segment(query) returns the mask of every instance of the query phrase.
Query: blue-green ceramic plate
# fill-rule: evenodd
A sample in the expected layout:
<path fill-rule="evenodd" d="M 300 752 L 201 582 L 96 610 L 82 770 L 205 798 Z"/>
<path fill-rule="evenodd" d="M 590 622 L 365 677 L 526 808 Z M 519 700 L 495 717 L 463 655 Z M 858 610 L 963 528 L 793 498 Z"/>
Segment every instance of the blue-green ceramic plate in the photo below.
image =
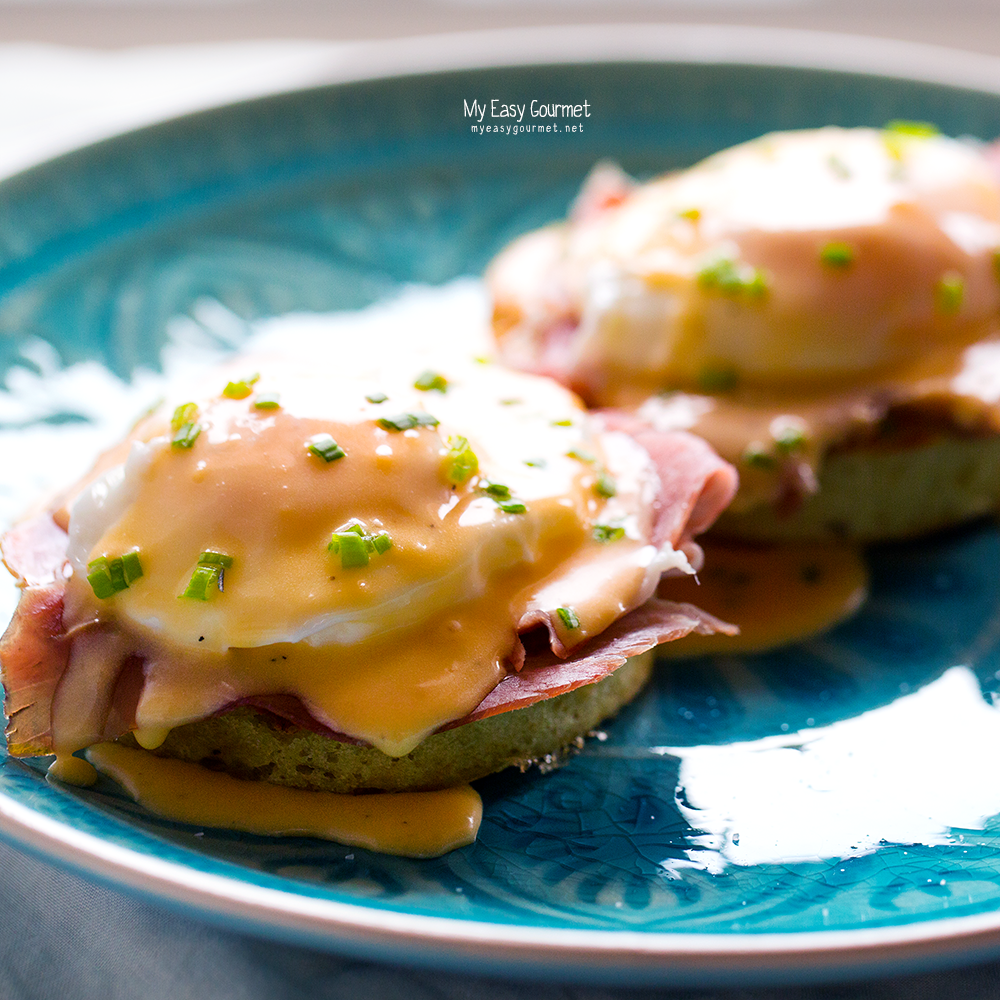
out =
<path fill-rule="evenodd" d="M 332 844 L 203 831 L 151 818 L 107 785 L 84 791 L 46 784 L 41 766 L 7 759 L 0 768 L 0 833 L 19 844 L 120 886 L 234 927 L 367 957 L 468 970 L 635 983 L 783 981 L 956 962 L 1000 952 L 1000 530 L 984 523 L 927 543 L 874 550 L 872 599 L 856 618 L 826 636 L 776 654 L 669 663 L 649 690 L 566 768 L 550 775 L 503 775 L 481 783 L 486 813 L 478 843 L 432 862 L 390 858 Z M 367 49 L 339 71 L 361 78 L 210 111 L 112 139 L 29 171 L 0 184 L 0 367 L 8 371 L 33 337 L 50 341 L 66 365 L 94 358 L 125 377 L 139 365 L 155 366 L 169 320 L 216 303 L 245 318 L 362 307 L 413 283 L 439 284 L 479 271 L 512 236 L 562 214 L 590 165 L 609 156 L 640 175 L 676 166 L 772 129 L 930 119 L 952 134 L 994 138 L 1000 130 L 1000 64 L 927 49 L 797 34 L 663 27 L 506 34 Z M 588 103 L 592 113 L 579 134 L 473 135 L 463 105 L 494 98 L 504 103 Z M 72 407 L 45 420 L 79 420 Z"/>

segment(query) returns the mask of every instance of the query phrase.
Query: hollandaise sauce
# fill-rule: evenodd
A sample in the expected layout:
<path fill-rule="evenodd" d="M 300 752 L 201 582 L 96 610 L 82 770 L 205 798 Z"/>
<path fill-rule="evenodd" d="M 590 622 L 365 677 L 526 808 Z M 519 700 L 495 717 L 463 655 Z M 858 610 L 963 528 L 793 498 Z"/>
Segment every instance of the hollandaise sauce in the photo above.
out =
<path fill-rule="evenodd" d="M 475 841 L 483 812 L 479 794 L 468 785 L 436 791 L 386 794 L 346 795 L 290 788 L 259 782 L 242 780 L 190 763 L 156 757 L 145 751 L 110 742 L 91 747 L 87 755 L 92 765 L 122 786 L 134 800 L 155 815 L 187 824 L 234 830 L 268 836 L 309 836 L 385 853 L 420 858 L 435 857 Z"/>
<path fill-rule="evenodd" d="M 661 582 L 659 594 L 670 599 L 694 603 L 720 618 L 739 626 L 739 635 L 691 635 L 660 647 L 657 655 L 668 657 L 750 652 L 759 652 L 805 639 L 822 632 L 850 616 L 865 601 L 869 578 L 861 551 L 850 546 L 789 544 L 780 546 L 766 546 L 714 541 L 705 542 L 705 565 L 696 578 L 672 579 Z"/>

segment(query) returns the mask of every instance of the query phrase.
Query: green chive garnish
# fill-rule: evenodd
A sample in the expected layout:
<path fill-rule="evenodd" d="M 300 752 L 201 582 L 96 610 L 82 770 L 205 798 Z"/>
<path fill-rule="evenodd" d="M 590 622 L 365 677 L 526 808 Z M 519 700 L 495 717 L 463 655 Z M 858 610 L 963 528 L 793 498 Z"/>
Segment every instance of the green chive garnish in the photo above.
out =
<path fill-rule="evenodd" d="M 225 569 L 231 568 L 234 561 L 232 556 L 215 550 L 205 550 L 200 554 L 198 559 L 199 565 L 218 565 Z"/>
<path fill-rule="evenodd" d="M 438 427 L 439 421 L 429 413 L 420 412 L 418 413 L 404 413 L 390 418 L 380 418 L 376 421 L 379 426 L 386 430 L 400 432 L 419 427 Z"/>
<path fill-rule="evenodd" d="M 883 131 L 883 140 L 887 151 L 891 158 L 898 161 L 903 159 L 905 144 L 908 140 L 919 139 L 929 139 L 939 134 L 938 128 L 931 123 L 915 121 L 895 120 L 888 122 Z M 896 179 L 902 177 L 897 170 L 892 176 Z"/>
<path fill-rule="evenodd" d="M 572 449 L 565 453 L 567 457 L 589 464 L 593 464 L 597 459 L 594 454 L 584 449 Z"/>
<path fill-rule="evenodd" d="M 144 575 L 138 550 L 130 550 L 121 557 L 126 585 L 127 587 Z"/>
<path fill-rule="evenodd" d="M 523 400 L 515 397 L 505 398 L 499 400 L 500 405 L 507 406 L 517 405 L 523 402 Z"/>
<path fill-rule="evenodd" d="M 214 590 L 224 591 L 224 572 L 233 566 L 234 560 L 232 556 L 215 550 L 204 550 L 199 556 L 197 565 L 186 588 L 181 597 L 207 601 Z"/>
<path fill-rule="evenodd" d="M 365 536 L 365 530 L 363 524 L 357 520 L 352 520 L 335 529 L 335 534 L 338 535 L 349 532 L 361 536 Z"/>
<path fill-rule="evenodd" d="M 188 584 L 180 597 L 204 601 L 207 601 L 214 590 L 221 589 L 223 566 L 216 564 L 199 564 L 194 571 Z"/>
<path fill-rule="evenodd" d="M 594 524 L 592 533 L 595 540 L 603 543 L 607 543 L 619 540 L 625 536 L 625 527 L 618 525 Z"/>
<path fill-rule="evenodd" d="M 107 599 L 117 592 L 111 578 L 106 557 L 100 557 L 87 564 L 88 574 L 87 579 L 91 586 L 95 595 L 99 599 Z"/>
<path fill-rule="evenodd" d="M 940 134 L 939 128 L 934 123 L 896 119 L 885 124 L 884 131 L 894 135 L 918 138 L 930 138 Z"/>
<path fill-rule="evenodd" d="M 755 442 L 747 446 L 742 455 L 742 460 L 748 467 L 763 470 L 770 470 L 775 468 L 778 463 L 774 455 L 767 450 L 760 444 Z"/>
<path fill-rule="evenodd" d="M 111 582 L 116 592 L 120 592 L 128 587 L 125 577 L 123 562 L 120 556 L 107 561 L 107 568 Z"/>
<path fill-rule="evenodd" d="M 346 452 L 336 442 L 331 435 L 325 433 L 316 435 L 305 443 L 306 449 L 309 453 L 323 459 L 327 464 L 346 456 Z"/>
<path fill-rule="evenodd" d="M 747 266 L 740 267 L 732 260 L 724 258 L 715 261 L 702 268 L 697 277 L 698 283 L 703 289 L 715 291 L 731 296 L 743 295 L 752 298 L 760 298 L 767 292 L 766 276 L 763 271 Z"/>
<path fill-rule="evenodd" d="M 121 556 L 109 559 L 104 555 L 88 563 L 88 580 L 97 599 L 105 599 L 128 588 L 131 583 L 143 576 L 138 550 L 133 550 Z"/>
<path fill-rule="evenodd" d="M 389 398 L 385 393 L 377 392 L 365 396 L 365 399 L 372 404 L 378 404 L 386 402 Z"/>
<path fill-rule="evenodd" d="M 617 493 L 617 489 L 615 481 L 607 472 L 602 470 L 598 475 L 593 487 L 593 490 L 596 495 L 603 498 L 609 498 L 614 497 Z"/>
<path fill-rule="evenodd" d="M 806 435 L 802 428 L 792 425 L 788 425 L 783 427 L 774 434 L 775 445 L 777 450 L 780 454 L 787 455 L 791 454 L 802 449 L 806 442 Z"/>
<path fill-rule="evenodd" d="M 959 311 L 964 297 L 964 280 L 960 275 L 952 273 L 944 276 L 938 283 L 936 290 L 936 302 L 938 310 L 945 315 L 953 315 Z"/>
<path fill-rule="evenodd" d="M 854 257 L 854 248 L 846 242 L 832 242 L 825 245 L 820 252 L 820 261 L 826 266 L 839 269 L 845 269 L 853 263 Z"/>
<path fill-rule="evenodd" d="M 497 500 L 497 505 L 504 513 L 515 514 L 525 513 L 527 509 L 523 502 L 515 500 Z"/>
<path fill-rule="evenodd" d="M 369 554 L 373 552 L 382 555 L 392 547 L 392 542 L 388 533 L 384 531 L 373 534 L 367 533 L 364 525 L 360 521 L 352 520 L 342 525 L 334 531 L 328 544 L 328 551 L 340 557 L 341 565 L 343 569 L 363 567 L 369 565 Z"/>
<path fill-rule="evenodd" d="M 234 381 L 230 381 L 223 390 L 223 396 L 237 400 L 245 398 L 251 394 L 253 385 L 261 378 L 258 372 L 247 378 L 242 380 Z"/>
<path fill-rule="evenodd" d="M 175 447 L 188 449 L 192 447 L 200 433 L 201 429 L 196 422 L 199 412 L 198 406 L 193 401 L 179 405 L 175 410 L 171 420 L 172 439 L 171 444 Z"/>
<path fill-rule="evenodd" d="M 193 423 L 188 423 L 181 426 L 175 433 L 171 441 L 172 446 L 186 449 L 190 449 L 197 439 L 201 432 L 200 425 Z"/>
<path fill-rule="evenodd" d="M 344 569 L 361 567 L 369 565 L 368 548 L 365 543 L 364 535 L 359 535 L 351 531 L 337 533 L 333 536 L 337 543 L 335 551 L 340 557 L 341 565 Z"/>
<path fill-rule="evenodd" d="M 572 608 L 564 607 L 557 608 L 557 614 L 563 626 L 568 630 L 575 630 L 580 628 L 580 621 L 576 613 Z"/>
<path fill-rule="evenodd" d="M 414 387 L 423 391 L 432 391 L 446 392 L 449 384 L 447 379 L 439 373 L 430 370 L 426 370 L 418 376 L 414 383 Z"/>
<path fill-rule="evenodd" d="M 193 401 L 179 405 L 172 414 L 171 427 L 172 431 L 177 432 L 182 427 L 187 424 L 192 423 L 196 420 L 199 414 L 199 408 Z"/>
<path fill-rule="evenodd" d="M 740 380 L 739 371 L 735 366 L 723 363 L 708 363 L 701 368 L 697 375 L 697 385 L 700 390 L 707 393 L 725 392 L 734 390 L 738 385 Z"/>
<path fill-rule="evenodd" d="M 511 492 L 509 487 L 503 484 L 497 483 L 487 483 L 482 486 L 484 492 L 492 498 L 502 500 L 508 500 L 511 496 Z"/>
<path fill-rule="evenodd" d="M 270 393 L 268 394 L 258 394 L 254 401 L 254 408 L 262 410 L 270 410 L 280 408 L 280 396 L 276 393 Z"/>
<path fill-rule="evenodd" d="M 538 468 L 547 468 L 547 461 L 543 458 L 538 458 L 526 459 L 523 464 L 529 467 Z"/>
<path fill-rule="evenodd" d="M 555 420 L 551 421 L 551 425 L 555 427 L 569 427 L 573 426 L 573 421 L 570 419 L 562 419 L 560 420 Z"/>
<path fill-rule="evenodd" d="M 452 485 L 459 485 L 467 481 L 470 477 L 478 472 L 479 465 L 477 456 L 471 448 L 467 439 L 462 436 L 448 437 L 449 450 L 446 454 L 446 477 Z"/>

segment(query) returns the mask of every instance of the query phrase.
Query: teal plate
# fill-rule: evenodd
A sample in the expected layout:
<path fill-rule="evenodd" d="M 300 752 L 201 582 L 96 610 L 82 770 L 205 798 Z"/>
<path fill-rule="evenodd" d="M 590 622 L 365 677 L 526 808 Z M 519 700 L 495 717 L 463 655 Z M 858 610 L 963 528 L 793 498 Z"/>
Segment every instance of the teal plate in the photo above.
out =
<path fill-rule="evenodd" d="M 1000 953 L 1000 709 L 1000 531 L 991 523 L 922 543 L 874 550 L 872 599 L 854 619 L 821 638 L 775 654 L 665 663 L 651 688 L 566 767 L 550 775 L 501 775 L 480 784 L 486 811 L 478 843 L 431 862 L 391 858 L 327 843 L 200 830 L 151 818 L 107 784 L 80 791 L 46 783 L 40 764 L 6 760 L 0 768 L 0 834 L 27 849 L 193 914 L 258 934 L 367 957 L 477 972 L 624 983 L 791 981 L 942 965 Z M 998 64 L 931 50 L 826 38 L 817 69 L 815 35 L 659 28 L 526 33 L 391 46 L 354 79 L 205 112 L 104 141 L 0 184 L 0 366 L 8 372 L 39 337 L 53 344 L 64 364 L 95 358 L 121 376 L 156 365 L 169 322 L 216 304 L 245 319 L 362 307 L 414 283 L 435 285 L 478 272 L 512 236 L 562 215 L 590 165 L 608 156 L 640 175 L 691 162 L 714 150 L 774 129 L 930 119 L 948 133 L 993 138 L 1000 129 Z M 590 104 L 582 134 L 472 135 L 463 102 L 490 99 Z M 44 416 L 50 424 L 84 419 L 69 404 Z M 923 66 L 923 81 L 891 74 L 899 65 Z M 504 67 L 491 50 L 519 53 Z"/>

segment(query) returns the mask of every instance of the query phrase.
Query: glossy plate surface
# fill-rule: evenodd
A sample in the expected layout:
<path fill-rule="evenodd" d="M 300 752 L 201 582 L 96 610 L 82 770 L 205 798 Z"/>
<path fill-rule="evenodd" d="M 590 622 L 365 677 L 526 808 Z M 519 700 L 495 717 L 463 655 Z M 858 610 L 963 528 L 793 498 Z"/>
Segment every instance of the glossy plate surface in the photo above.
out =
<path fill-rule="evenodd" d="M 1000 531 L 990 523 L 920 544 L 873 550 L 873 598 L 855 619 L 823 637 L 777 654 L 665 663 L 652 687 L 566 768 L 550 775 L 503 775 L 480 783 L 486 809 L 479 843 L 432 862 L 397 859 L 308 840 L 273 840 L 185 827 L 150 818 L 106 784 L 85 792 L 46 784 L 41 765 L 8 760 L 0 767 L 0 833 L 48 857 L 233 926 L 354 954 L 476 971 L 624 982 L 791 980 L 964 960 L 1000 951 L 1000 786 L 994 778 L 1000 750 Z M 773 129 L 883 123 L 895 117 L 935 121 L 948 133 L 993 139 L 1000 116 L 999 94 L 946 84 L 950 56 L 938 53 L 933 83 L 860 72 L 797 68 L 794 35 L 663 31 L 658 41 L 640 30 L 614 33 L 614 60 L 575 64 L 574 53 L 597 54 L 600 34 L 524 36 L 537 64 L 388 77 L 275 96 L 159 125 L 72 154 L 0 184 L 0 371 L 41 365 L 38 339 L 54 344 L 62 366 L 94 358 L 122 377 L 153 366 L 177 317 L 192 317 L 221 342 L 227 335 L 211 317 L 258 318 L 363 307 L 414 283 L 438 285 L 479 271 L 511 237 L 562 214 L 590 165 L 609 156 L 640 176 L 692 162 L 709 152 Z M 588 101 L 593 111 L 578 134 L 473 135 L 462 104 L 496 97 L 506 103 Z M 82 422 L 80 408 L 51 398 L 30 420 L 0 426 L 23 434 Z M 482 38 L 440 60 L 447 65 L 488 60 Z M 844 44 L 841 62 L 857 69 L 859 47 Z M 8 471 L 22 453 L 5 434 Z M 756 65 L 763 39 L 776 66 Z M 968 83 L 969 66 L 958 61 L 953 78 Z M 408 50 L 433 65 L 433 47 Z"/>

